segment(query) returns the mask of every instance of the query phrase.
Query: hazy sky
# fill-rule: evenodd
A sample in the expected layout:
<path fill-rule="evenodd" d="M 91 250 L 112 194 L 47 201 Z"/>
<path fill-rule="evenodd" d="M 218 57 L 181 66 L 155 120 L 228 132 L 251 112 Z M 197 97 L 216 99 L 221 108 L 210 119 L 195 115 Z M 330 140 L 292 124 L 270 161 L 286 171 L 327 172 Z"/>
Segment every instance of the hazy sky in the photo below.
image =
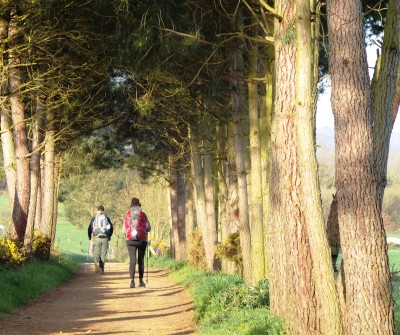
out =
<path fill-rule="evenodd" d="M 319 128 L 327 127 L 332 128 L 334 127 L 334 120 L 331 108 L 330 99 L 330 91 L 331 93 L 330 87 L 327 87 L 324 94 L 319 96 L 317 104 L 316 126 Z M 373 73 L 373 67 L 375 66 L 376 58 L 376 52 L 377 46 L 368 46 L 367 51 L 368 61 L 370 69 L 370 77 Z M 399 118 L 397 118 L 394 127 L 393 132 L 400 133 L 400 123 Z"/>

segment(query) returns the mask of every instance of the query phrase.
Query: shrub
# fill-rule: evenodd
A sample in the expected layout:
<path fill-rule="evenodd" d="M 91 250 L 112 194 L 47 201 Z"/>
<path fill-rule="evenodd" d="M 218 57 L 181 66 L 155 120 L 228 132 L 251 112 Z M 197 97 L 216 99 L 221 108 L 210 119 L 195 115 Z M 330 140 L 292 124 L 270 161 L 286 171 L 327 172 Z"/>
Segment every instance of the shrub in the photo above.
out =
<path fill-rule="evenodd" d="M 16 267 L 24 263 L 27 259 L 26 255 L 20 247 L 20 243 L 16 240 L 4 237 L 0 241 L 0 264 L 3 264 L 5 266 Z"/>
<path fill-rule="evenodd" d="M 151 245 L 150 246 L 154 251 L 157 257 L 158 256 L 164 256 L 169 254 L 169 246 L 166 245 L 165 242 L 161 241 L 152 241 Z"/>
<path fill-rule="evenodd" d="M 34 234 L 32 246 L 32 252 L 33 256 L 39 259 L 46 260 L 50 259 L 50 255 L 51 243 L 50 238 L 40 234 L 36 229 L 34 232 Z"/>
<path fill-rule="evenodd" d="M 222 243 L 218 246 L 217 251 L 217 257 L 222 260 L 224 258 L 234 262 L 237 271 L 242 274 L 243 272 L 243 262 L 241 249 L 240 244 L 240 235 L 238 230 L 236 232 L 229 234 Z"/>
<path fill-rule="evenodd" d="M 196 228 L 193 233 L 189 236 L 188 241 L 188 264 L 194 267 L 201 269 L 206 269 L 205 254 L 203 241 L 202 234 L 199 228 Z"/>
<path fill-rule="evenodd" d="M 213 298 L 225 291 L 232 289 L 236 285 L 243 283 L 242 279 L 238 276 L 234 275 L 229 275 L 218 273 L 213 274 L 209 273 L 204 276 L 202 280 L 199 280 L 196 284 L 191 290 L 191 292 L 194 298 L 194 302 L 196 306 L 196 319 L 201 320 L 204 316 L 209 308 L 210 302 Z"/>

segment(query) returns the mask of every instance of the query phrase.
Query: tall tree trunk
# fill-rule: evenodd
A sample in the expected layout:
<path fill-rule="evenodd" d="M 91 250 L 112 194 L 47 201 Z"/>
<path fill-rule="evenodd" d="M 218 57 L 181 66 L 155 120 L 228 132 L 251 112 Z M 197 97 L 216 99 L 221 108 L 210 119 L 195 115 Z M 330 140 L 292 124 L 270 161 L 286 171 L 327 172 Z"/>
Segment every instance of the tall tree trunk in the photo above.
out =
<path fill-rule="evenodd" d="M 178 221 L 178 208 L 177 175 L 177 171 L 173 164 L 172 158 L 170 158 L 170 165 L 169 182 L 170 204 L 170 228 L 171 226 L 170 233 L 170 252 L 171 258 L 176 259 L 176 249 L 178 242 L 178 227 L 177 229 Z"/>
<path fill-rule="evenodd" d="M 382 50 L 382 55 L 378 58 L 372 83 L 372 87 L 374 99 L 373 119 L 374 123 L 373 134 L 375 158 L 375 164 L 377 168 L 378 178 L 378 196 L 380 200 L 380 206 L 382 206 L 384 192 L 387 182 L 387 166 L 389 154 L 389 150 L 390 138 L 400 102 L 396 101 L 396 97 L 397 77 L 400 72 L 400 5 L 399 1 L 391 0 L 388 5 Z M 392 110 L 396 110 L 395 114 Z"/>
<path fill-rule="evenodd" d="M 271 133 L 271 127 L 273 110 L 274 90 L 274 63 L 273 56 L 269 54 L 272 48 L 268 48 L 267 50 L 268 58 L 268 63 L 264 65 L 266 66 L 265 81 L 265 95 L 262 100 L 261 108 L 260 123 L 261 151 L 262 175 L 263 208 L 264 252 L 264 264 L 265 262 L 264 271 L 264 277 L 268 278 L 268 263 L 267 248 L 268 250 L 267 241 L 268 218 L 269 206 L 269 191 L 270 161 Z"/>
<path fill-rule="evenodd" d="M 193 233 L 196 226 L 196 217 L 195 208 L 194 203 L 195 205 L 194 196 L 193 185 L 191 180 L 190 180 L 185 183 L 185 194 L 186 202 L 185 206 L 186 210 L 185 220 L 186 224 L 185 223 L 186 236 L 190 236 Z"/>
<path fill-rule="evenodd" d="M 31 179 L 30 177 L 31 185 L 31 191 L 29 205 L 29 211 L 27 221 L 27 227 L 25 235 L 24 244 L 24 248 L 28 253 L 32 253 L 32 244 L 34 233 L 36 213 L 37 204 L 37 200 L 39 192 L 40 176 L 40 159 L 41 153 L 40 146 L 43 139 L 41 132 L 43 125 L 43 118 L 41 114 L 43 113 L 43 105 L 39 98 L 37 101 L 36 113 L 36 117 L 34 121 L 32 145 L 32 151 L 30 165 Z"/>
<path fill-rule="evenodd" d="M 332 84 L 332 107 L 335 120 L 335 137 L 336 195 L 338 203 L 338 216 L 344 267 L 344 284 L 346 308 L 344 315 L 345 334 L 394 334 L 393 303 L 391 296 L 390 276 L 386 246 L 385 234 L 381 216 L 380 200 L 377 192 L 378 188 L 377 173 L 374 164 L 372 103 L 362 21 L 361 0 L 346 1 L 330 0 L 327 7 L 329 36 L 330 36 L 329 59 Z"/>
<path fill-rule="evenodd" d="M 16 172 L 15 168 L 16 164 L 15 150 L 12 129 L 12 120 L 9 112 L 9 106 L 5 100 L 3 100 L 0 107 L 1 140 L 3 159 L 3 164 L 7 186 L 8 198 L 9 198 L 10 208 L 13 208 L 16 189 Z M 8 77 L 6 65 L 6 61 L 4 58 L 4 52 L 0 57 L 0 69 L 1 73 L 0 92 L 1 96 L 8 96 Z M 8 32 L 8 23 L 2 16 L 0 19 L 0 40 L 2 50 L 6 49 L 5 41 L 7 40 Z"/>
<path fill-rule="evenodd" d="M 55 139 L 54 137 L 55 133 L 53 127 L 53 118 L 51 112 L 47 112 L 47 128 L 45 138 L 44 158 L 43 189 L 42 216 L 42 224 L 44 231 L 45 236 L 51 239 L 52 233 L 53 212 L 54 208 L 55 177 L 54 173 L 55 155 Z"/>
<path fill-rule="evenodd" d="M 320 326 L 317 313 L 317 301 L 315 295 L 315 284 L 309 239 L 307 232 L 307 227 L 301 202 L 302 196 L 301 183 L 298 158 L 298 149 L 296 125 L 295 84 L 296 54 L 297 50 L 295 40 L 295 16 L 293 0 L 276 2 L 276 11 L 282 15 L 282 21 L 275 21 L 275 33 L 276 95 L 271 140 L 271 164 L 269 218 L 267 234 L 268 242 L 268 257 L 270 292 L 270 306 L 272 314 L 279 316 L 287 323 L 290 334 L 309 334 L 313 332 L 318 333 Z"/>
<path fill-rule="evenodd" d="M 252 283 L 252 267 L 251 238 L 247 184 L 247 173 L 245 164 L 246 156 L 245 150 L 243 145 L 242 126 L 244 120 L 244 116 L 246 111 L 244 98 L 245 94 L 241 76 L 243 74 L 244 66 L 243 56 L 240 45 L 235 45 L 235 50 L 232 56 L 230 71 L 230 75 L 232 119 L 231 123 L 233 139 L 235 164 L 237 169 L 238 191 L 238 208 L 240 240 L 243 262 L 243 279 L 248 283 Z M 236 15 L 234 30 L 241 31 L 243 24 L 243 14 L 241 9 L 239 8 Z"/>
<path fill-rule="evenodd" d="M 1 139 L 3 158 L 3 163 L 5 174 L 6 181 L 7 185 L 7 189 L 10 206 L 12 209 L 13 207 L 16 190 L 16 169 L 15 171 L 16 162 L 13 137 L 11 129 L 12 125 L 12 121 L 3 103 L 0 110 L 1 116 Z"/>
<path fill-rule="evenodd" d="M 54 164 L 54 176 L 55 180 L 54 182 L 55 186 L 53 198 L 53 207 L 52 220 L 51 241 L 51 247 L 53 248 L 55 244 L 55 243 L 57 220 L 58 200 L 61 183 L 62 165 L 62 161 L 60 153 L 56 153 L 55 155 Z"/>
<path fill-rule="evenodd" d="M 208 144 L 208 140 L 204 140 L 204 149 L 205 147 L 203 158 L 204 177 L 205 191 L 206 202 L 207 220 L 208 227 L 207 230 L 208 238 L 210 241 L 210 248 L 209 252 L 211 257 L 215 260 L 214 263 L 214 269 L 218 269 L 219 265 L 216 258 L 217 234 L 217 229 L 215 203 L 215 192 L 213 172 L 212 157 L 212 147 Z"/>
<path fill-rule="evenodd" d="M 258 76 L 258 46 L 256 44 L 250 46 L 248 66 L 249 70 L 248 87 L 248 103 L 250 131 L 249 137 L 250 143 L 250 161 L 251 165 L 250 172 L 250 196 L 249 200 L 250 204 L 251 248 L 252 254 L 252 283 L 255 284 L 264 277 L 265 270 L 264 269 L 265 262 L 264 251 L 263 201 L 261 169 L 261 158 L 260 119 L 258 85 L 256 79 Z M 257 22 L 254 17 L 252 20 L 252 34 L 254 37 L 258 36 Z"/>
<path fill-rule="evenodd" d="M 14 199 L 12 215 L 13 223 L 13 227 L 12 234 L 23 242 L 27 223 L 28 210 L 29 206 L 30 190 L 29 155 L 25 114 L 25 106 L 20 92 L 21 86 L 21 64 L 19 56 L 15 52 L 17 38 L 18 32 L 18 28 L 14 18 L 12 19 L 9 26 L 9 39 L 13 41 L 9 54 L 10 59 L 9 63 L 8 82 L 9 86 L 11 114 L 13 125 L 13 133 L 15 149 L 16 163 L 16 194 Z"/>
<path fill-rule="evenodd" d="M 220 239 L 221 243 L 232 233 L 237 230 L 236 225 L 234 225 L 231 219 L 229 200 L 230 198 L 230 190 L 228 172 L 228 158 L 227 152 L 228 148 L 227 143 L 227 128 L 225 124 L 219 123 L 217 126 L 216 136 L 217 142 L 218 164 L 218 199 L 220 235 Z M 221 270 L 225 273 L 233 273 L 237 270 L 234 262 L 223 257 L 221 258 Z M 236 175 L 235 171 L 232 175 Z"/>
<path fill-rule="evenodd" d="M 181 168 L 177 170 L 177 185 L 178 207 L 177 206 L 178 214 L 178 223 L 177 227 L 178 231 L 178 243 L 176 253 L 176 260 L 182 260 L 187 259 L 187 255 L 186 232 L 186 212 L 185 207 L 186 203 L 185 192 L 185 177 L 184 170 Z"/>
<path fill-rule="evenodd" d="M 35 226 L 38 230 L 41 235 L 45 235 L 45 229 L 42 220 L 43 206 L 43 202 L 44 192 L 43 194 L 44 186 L 44 157 L 43 153 L 40 157 L 40 176 L 39 180 L 37 196 L 36 205 Z"/>
<path fill-rule="evenodd" d="M 216 266 L 215 253 L 215 241 L 212 236 L 209 239 L 208 234 L 210 224 L 215 225 L 215 222 L 209 222 L 209 218 L 207 216 L 206 197 L 204 179 L 204 172 L 201 153 L 200 151 L 200 142 L 196 133 L 192 130 L 190 137 L 191 161 L 193 173 L 195 197 L 196 201 L 196 211 L 197 223 L 201 230 L 203 237 L 207 267 L 209 271 L 214 271 Z"/>
<path fill-rule="evenodd" d="M 170 161 L 170 191 L 171 213 L 172 228 L 171 233 L 171 256 L 177 260 L 181 260 L 186 259 L 186 240 L 185 217 L 185 187 L 184 176 L 181 169 L 180 169 L 172 165 L 175 162 Z"/>
<path fill-rule="evenodd" d="M 296 59 L 296 104 L 297 126 L 298 159 L 301 180 L 300 184 L 302 193 L 301 200 L 310 246 L 315 284 L 315 289 L 317 303 L 316 312 L 320 327 L 318 331 L 323 334 L 339 335 L 343 332 L 338 298 L 332 268 L 331 255 L 326 233 L 322 205 L 321 194 L 318 176 L 318 166 L 315 149 L 315 112 L 316 105 L 314 97 L 318 78 L 314 78 L 314 63 L 318 61 L 318 55 L 314 53 L 313 49 L 316 45 L 313 40 L 310 0 L 295 0 L 297 18 L 296 23 L 297 50 Z"/>

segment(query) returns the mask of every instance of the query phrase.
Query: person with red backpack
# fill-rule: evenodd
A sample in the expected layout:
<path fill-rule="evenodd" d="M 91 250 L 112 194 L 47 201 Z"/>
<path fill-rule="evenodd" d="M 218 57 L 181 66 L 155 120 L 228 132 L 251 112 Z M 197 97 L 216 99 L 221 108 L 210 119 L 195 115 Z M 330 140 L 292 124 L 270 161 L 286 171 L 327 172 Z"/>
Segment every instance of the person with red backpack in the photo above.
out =
<path fill-rule="evenodd" d="M 129 270 L 131 282 L 130 284 L 130 288 L 135 288 L 135 278 L 136 258 L 138 263 L 139 281 L 139 287 L 145 287 L 145 284 L 143 280 L 145 263 L 144 259 L 148 242 L 148 233 L 151 229 L 150 223 L 146 214 L 142 211 L 139 199 L 134 197 L 131 201 L 130 207 L 124 218 L 124 223 L 122 231 L 126 237 L 126 244 L 130 260 Z"/>

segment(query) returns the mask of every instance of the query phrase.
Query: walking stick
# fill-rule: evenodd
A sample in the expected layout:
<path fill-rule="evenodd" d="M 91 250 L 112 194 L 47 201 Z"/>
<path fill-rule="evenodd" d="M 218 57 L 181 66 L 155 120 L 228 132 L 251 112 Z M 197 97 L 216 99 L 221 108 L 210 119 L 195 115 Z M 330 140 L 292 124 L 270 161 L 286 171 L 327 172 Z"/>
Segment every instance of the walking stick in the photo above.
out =
<path fill-rule="evenodd" d="M 148 240 L 147 251 L 147 276 L 146 283 L 148 283 L 148 279 L 149 273 L 148 268 L 149 252 L 149 247 L 151 242 L 149 241 Z"/>
<path fill-rule="evenodd" d="M 109 267 L 109 273 L 110 271 L 110 242 L 109 240 L 107 244 L 108 246 L 107 254 L 108 256 L 108 265 L 109 263 L 108 269 Z"/>
<path fill-rule="evenodd" d="M 87 258 L 86 260 L 84 273 L 86 274 L 87 272 L 88 261 L 89 257 L 90 245 L 90 239 L 89 242 L 87 254 Z"/>

